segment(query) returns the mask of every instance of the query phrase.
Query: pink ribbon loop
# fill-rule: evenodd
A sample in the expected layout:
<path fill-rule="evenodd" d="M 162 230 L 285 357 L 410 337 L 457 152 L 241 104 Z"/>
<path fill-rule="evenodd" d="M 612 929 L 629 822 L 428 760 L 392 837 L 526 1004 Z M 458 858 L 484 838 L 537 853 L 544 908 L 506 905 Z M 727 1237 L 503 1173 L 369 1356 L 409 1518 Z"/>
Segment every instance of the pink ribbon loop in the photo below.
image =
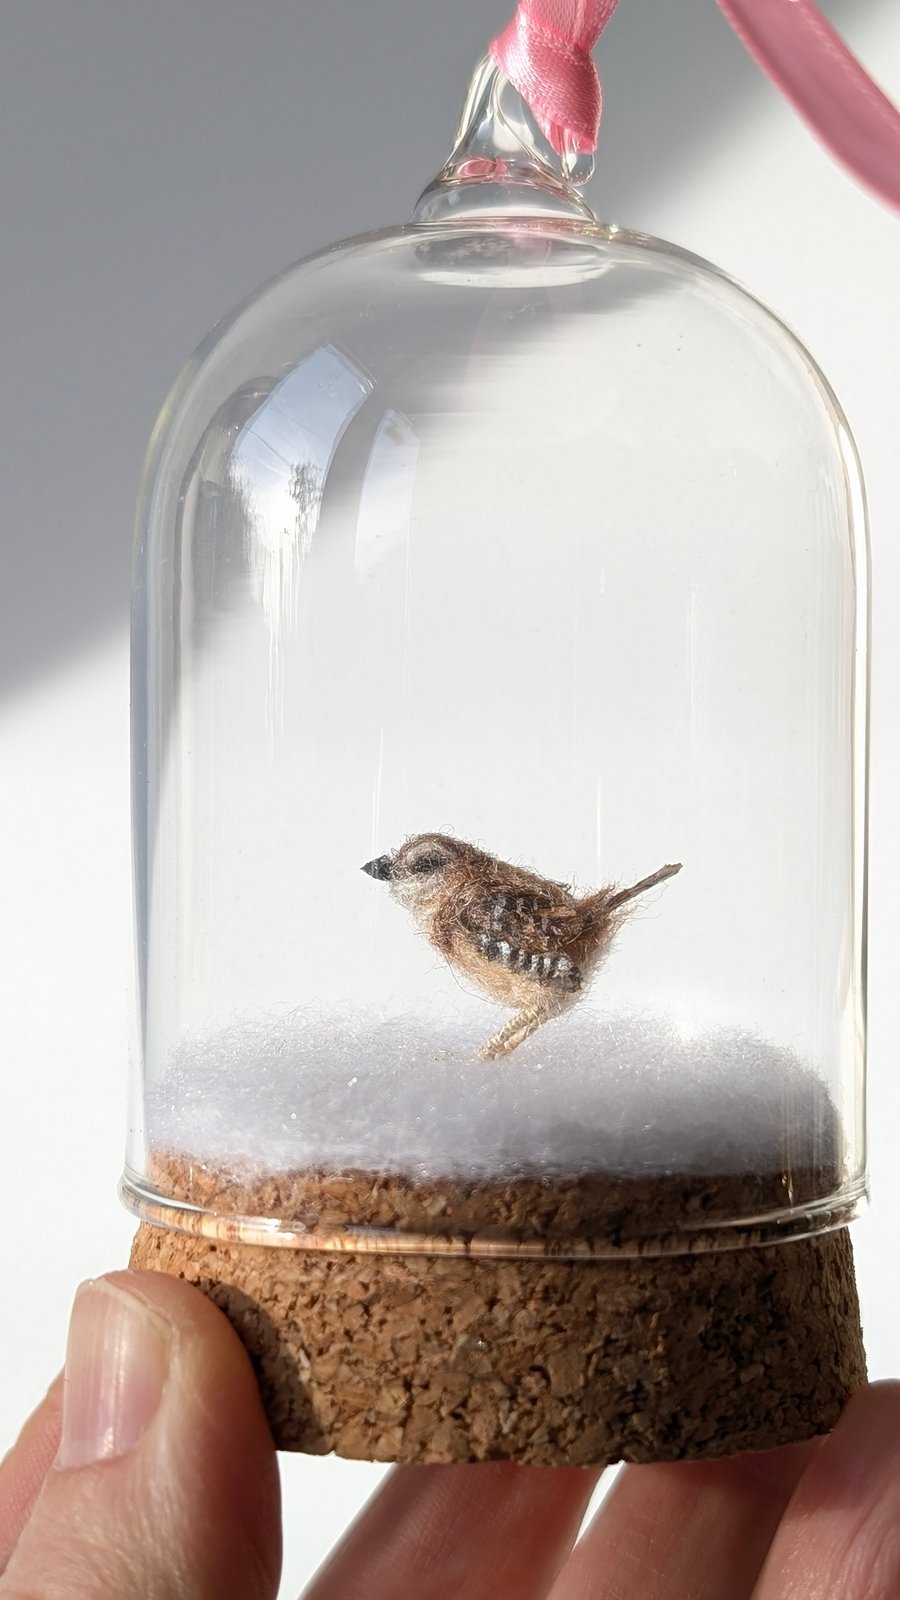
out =
<path fill-rule="evenodd" d="M 581 152 L 595 150 L 602 105 L 600 81 L 590 52 L 615 9 L 618 0 L 522 0 L 506 29 L 491 42 L 490 55 L 528 104 L 542 132 L 559 155 L 571 149 Z"/>
<path fill-rule="evenodd" d="M 900 209 L 900 112 L 878 87 L 811 0 L 718 0 L 719 6 L 754 59 L 785 94 L 822 141 L 855 176 L 885 200 Z M 492 58 L 530 106 L 538 125 L 558 154 L 595 149 L 602 102 L 600 82 L 589 52 L 616 8 L 617 0 L 521 0 L 511 23 L 489 46 Z"/>
<path fill-rule="evenodd" d="M 869 74 L 811 0 L 717 0 L 720 7 L 753 58 L 791 102 L 821 141 L 854 175 L 886 201 L 900 209 L 900 112 L 875 84 Z"/>

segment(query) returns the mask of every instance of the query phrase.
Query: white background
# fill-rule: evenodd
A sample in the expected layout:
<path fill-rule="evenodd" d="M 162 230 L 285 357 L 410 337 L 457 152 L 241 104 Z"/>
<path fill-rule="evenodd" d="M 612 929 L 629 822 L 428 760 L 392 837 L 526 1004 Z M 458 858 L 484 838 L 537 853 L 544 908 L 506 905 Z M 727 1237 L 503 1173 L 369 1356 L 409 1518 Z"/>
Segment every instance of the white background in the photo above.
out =
<path fill-rule="evenodd" d="M 143 446 L 164 393 L 181 362 L 223 310 L 281 266 L 334 238 L 402 218 L 444 156 L 471 66 L 509 10 L 508 0 L 267 0 L 250 8 L 235 0 L 6 0 L 0 86 L 0 263 L 2 519 L 0 538 L 0 1178 L 3 1315 L 0 1321 L 0 1446 L 5 1446 L 61 1361 L 67 1310 L 76 1281 L 124 1261 L 132 1227 L 114 1199 L 123 1139 L 131 960 L 128 792 L 127 618 L 131 519 Z M 875 570 L 870 959 L 872 1212 L 854 1230 L 871 1371 L 877 1377 L 900 1371 L 896 1221 L 900 1206 L 897 948 L 900 664 L 898 498 L 900 487 L 900 223 L 838 171 L 745 56 L 710 0 L 625 0 L 598 53 L 607 96 L 598 175 L 589 198 L 602 215 L 670 238 L 722 264 L 773 305 L 809 345 L 832 381 L 857 433 L 869 485 Z M 284 1595 L 294 1595 L 377 1480 L 379 1468 L 296 1458 L 285 1464 L 287 1555 Z M 900 97 L 900 13 L 894 0 L 834 0 L 824 7 L 895 99 Z"/>

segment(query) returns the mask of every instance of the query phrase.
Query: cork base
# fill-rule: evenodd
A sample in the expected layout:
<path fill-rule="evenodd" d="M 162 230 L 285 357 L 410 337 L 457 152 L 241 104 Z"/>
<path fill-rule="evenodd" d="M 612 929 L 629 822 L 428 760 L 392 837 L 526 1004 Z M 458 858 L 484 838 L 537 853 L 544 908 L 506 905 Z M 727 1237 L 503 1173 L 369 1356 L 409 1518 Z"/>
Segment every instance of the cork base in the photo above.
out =
<path fill-rule="evenodd" d="M 448 1255 L 339 1254 L 218 1242 L 142 1223 L 133 1245 L 131 1266 L 177 1274 L 206 1291 L 230 1318 L 253 1359 L 276 1444 L 282 1449 L 383 1461 L 466 1462 L 506 1459 L 535 1464 L 594 1465 L 701 1458 L 768 1449 L 826 1432 L 866 1374 L 849 1236 L 845 1230 L 771 1246 L 690 1255 L 612 1260 L 498 1259 Z"/>

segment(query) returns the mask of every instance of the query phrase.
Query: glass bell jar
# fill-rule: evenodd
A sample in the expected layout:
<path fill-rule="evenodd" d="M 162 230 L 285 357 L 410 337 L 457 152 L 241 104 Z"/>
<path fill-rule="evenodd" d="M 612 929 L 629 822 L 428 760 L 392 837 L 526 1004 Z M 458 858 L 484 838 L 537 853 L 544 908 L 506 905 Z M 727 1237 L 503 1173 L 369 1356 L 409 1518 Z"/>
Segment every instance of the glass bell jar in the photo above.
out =
<path fill-rule="evenodd" d="M 139 514 L 135 577 L 134 805 L 140 1012 L 124 1197 L 141 1219 L 214 1240 L 293 1251 L 573 1260 L 681 1256 L 811 1236 L 846 1224 L 864 1198 L 863 971 L 867 579 L 864 498 L 854 445 L 839 404 L 808 352 L 771 312 L 717 268 L 660 240 L 597 222 L 578 192 L 579 162 L 556 158 L 513 88 L 487 62 L 476 76 L 455 152 L 406 225 L 342 243 L 285 272 L 216 328 L 177 381 L 152 440 Z"/>

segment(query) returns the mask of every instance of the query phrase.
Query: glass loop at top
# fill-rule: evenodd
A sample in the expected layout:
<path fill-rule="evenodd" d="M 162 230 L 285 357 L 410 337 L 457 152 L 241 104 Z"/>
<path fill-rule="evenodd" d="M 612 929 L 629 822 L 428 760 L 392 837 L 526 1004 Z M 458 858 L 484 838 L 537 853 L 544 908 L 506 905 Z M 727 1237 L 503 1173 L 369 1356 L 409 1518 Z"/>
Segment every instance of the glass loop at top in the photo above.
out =
<path fill-rule="evenodd" d="M 560 157 L 543 136 L 526 102 L 487 56 L 478 65 L 472 79 L 453 150 L 441 172 L 423 191 L 412 215 L 414 224 L 442 223 L 455 218 L 474 219 L 506 214 L 534 217 L 557 217 L 592 223 L 597 219 L 577 189 L 593 175 L 594 155 L 572 152 Z"/>

